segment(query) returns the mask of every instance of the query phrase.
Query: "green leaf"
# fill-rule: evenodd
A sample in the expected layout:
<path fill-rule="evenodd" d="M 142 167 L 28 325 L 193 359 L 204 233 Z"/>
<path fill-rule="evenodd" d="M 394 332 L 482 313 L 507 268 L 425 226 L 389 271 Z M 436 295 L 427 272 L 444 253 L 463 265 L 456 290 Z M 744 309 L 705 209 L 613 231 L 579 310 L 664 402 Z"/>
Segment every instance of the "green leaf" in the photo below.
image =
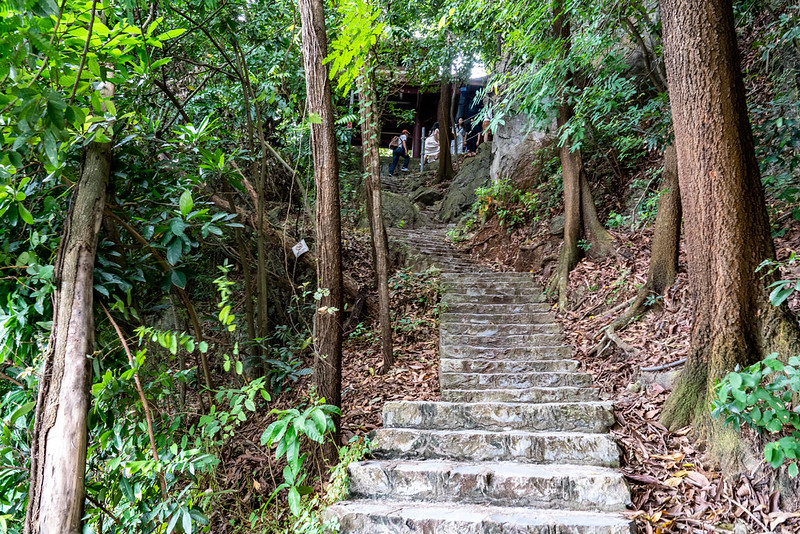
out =
<path fill-rule="evenodd" d="M 178 237 L 174 237 L 170 242 L 167 248 L 167 261 L 172 265 L 177 264 L 180 259 L 181 253 L 182 255 L 183 244 L 182 240 Z"/>
<path fill-rule="evenodd" d="M 10 417 L 9 425 L 14 425 L 17 419 L 23 416 L 28 413 L 34 408 L 36 403 L 35 401 L 31 401 L 21 406 L 14 411 Z"/>
<path fill-rule="evenodd" d="M 300 516 L 300 501 L 301 497 L 296 487 L 292 486 L 289 490 L 288 497 L 288 501 L 291 512 L 296 516 Z"/>
<path fill-rule="evenodd" d="M 309 122 L 312 124 L 322 124 L 322 120 L 320 116 L 318 114 L 314 113 L 310 113 L 309 116 Z"/>
<path fill-rule="evenodd" d="M 19 203 L 17 205 L 20 216 L 25 223 L 29 224 L 33 224 L 34 219 L 31 213 L 25 208 L 23 204 Z"/>
<path fill-rule="evenodd" d="M 190 213 L 194 205 L 191 193 L 188 189 L 181 194 L 179 201 L 179 207 L 182 214 L 185 217 Z"/>
<path fill-rule="evenodd" d="M 131 486 L 129 481 L 124 477 L 120 477 L 120 488 L 125 498 L 131 503 L 135 503 L 135 497 Z"/>
<path fill-rule="evenodd" d="M 186 274 L 181 271 L 177 270 L 173 270 L 171 273 L 171 282 L 176 286 L 182 289 L 186 287 L 187 282 L 187 278 Z"/>
<path fill-rule="evenodd" d="M 240 375 L 242 374 L 243 370 L 243 366 L 242 362 L 237 360 L 235 364 L 235 369 L 237 374 Z"/>
<path fill-rule="evenodd" d="M 202 341 L 198 344 L 198 348 L 201 353 L 205 354 L 208 350 L 209 346 L 207 342 L 203 341 Z"/>
<path fill-rule="evenodd" d="M 173 218 L 170 222 L 170 230 L 174 235 L 178 236 L 182 236 L 187 226 L 185 222 L 178 218 Z"/>
<path fill-rule="evenodd" d="M 793 478 L 797 477 L 798 473 L 798 463 L 794 462 L 788 465 L 788 473 L 791 478 Z"/>
<path fill-rule="evenodd" d="M 188 508 L 182 508 L 181 512 L 182 514 L 182 523 L 183 529 L 185 534 L 192 534 L 192 518 L 189 512 Z"/>
<path fill-rule="evenodd" d="M 736 389 L 740 389 L 742 385 L 742 377 L 737 373 L 730 373 L 728 376 L 728 380 L 732 387 L 732 388 Z"/>

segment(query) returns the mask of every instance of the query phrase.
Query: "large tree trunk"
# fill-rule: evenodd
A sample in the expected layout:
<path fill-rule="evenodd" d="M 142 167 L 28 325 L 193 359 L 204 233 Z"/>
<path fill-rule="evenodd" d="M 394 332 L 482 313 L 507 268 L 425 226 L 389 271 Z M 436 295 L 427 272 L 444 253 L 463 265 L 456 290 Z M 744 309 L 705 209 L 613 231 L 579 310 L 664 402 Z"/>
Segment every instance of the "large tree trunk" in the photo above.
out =
<path fill-rule="evenodd" d="M 381 373 L 387 373 L 394 363 L 388 280 L 389 276 L 389 260 L 388 241 L 382 213 L 379 142 L 380 134 L 375 87 L 370 66 L 366 66 L 357 81 L 360 98 L 361 129 L 363 144 L 363 158 L 364 168 L 367 175 L 366 184 L 368 217 L 370 225 L 379 302 L 379 317 L 383 362 Z"/>
<path fill-rule="evenodd" d="M 317 115 L 320 122 L 311 124 L 311 136 L 317 197 L 316 218 L 315 222 L 316 236 L 318 286 L 329 294 L 322 296 L 319 307 L 325 311 L 315 314 L 315 349 L 314 382 L 318 393 L 329 404 L 341 407 L 342 310 L 343 306 L 342 286 L 341 236 L 340 203 L 338 185 L 338 163 L 330 85 L 327 68 L 322 64 L 327 55 L 327 42 L 323 4 L 322 0 L 299 0 L 302 29 L 302 41 L 307 90 L 307 100 L 309 113 Z M 328 461 L 334 463 L 339 459 L 336 445 L 339 441 L 340 431 L 339 419 L 336 417 L 336 429 L 333 441 L 326 444 L 323 453 Z"/>
<path fill-rule="evenodd" d="M 67 217 L 55 269 L 54 316 L 50 340 L 40 379 L 31 452 L 31 479 L 25 529 L 25 534 L 52 533 L 79 534 L 82 530 L 85 467 L 87 450 L 87 419 L 92 368 L 89 357 L 94 353 L 93 274 L 99 228 L 101 224 L 111 163 L 111 143 L 93 143 L 86 149 L 80 177 L 73 192 L 71 209 Z"/>
<path fill-rule="evenodd" d="M 439 161 L 439 165 L 436 177 L 432 184 L 437 184 L 442 182 L 451 180 L 454 176 L 450 151 L 451 132 L 452 124 L 451 119 L 452 97 L 451 84 L 442 79 L 440 83 L 440 98 L 437 118 L 439 125 L 439 136 L 440 142 Z"/>
<path fill-rule="evenodd" d="M 565 220 L 564 241 L 560 254 L 558 266 L 548 286 L 548 291 L 558 293 L 558 305 L 561 310 L 565 309 L 567 302 L 567 287 L 569 274 L 580 258 L 579 240 L 583 237 L 588 247 L 587 254 L 593 257 L 600 257 L 613 253 L 614 248 L 611 236 L 604 228 L 597 215 L 589 184 L 586 178 L 580 150 L 573 150 L 568 139 L 559 148 L 562 171 L 565 207 Z M 570 48 L 570 24 L 561 2 L 557 1 L 554 6 L 554 33 L 561 41 L 562 57 L 566 59 Z M 565 96 L 558 110 L 557 124 L 559 129 L 563 127 L 573 115 L 573 108 Z M 565 83 L 568 88 L 573 82 L 570 75 Z"/>
<path fill-rule="evenodd" d="M 661 0 L 666 64 L 678 162 L 681 197 L 685 220 L 685 242 L 694 307 L 691 344 L 686 367 L 664 409 L 663 421 L 673 429 L 691 422 L 699 423 L 701 432 L 715 431 L 708 416 L 714 383 L 737 365 L 748 365 L 775 350 L 785 355 L 798 353 L 799 345 L 797 323 L 784 307 L 776 308 L 769 303 L 762 274 L 754 271 L 763 260 L 774 257 L 774 249 L 745 100 L 731 2 L 723 0 Z"/>

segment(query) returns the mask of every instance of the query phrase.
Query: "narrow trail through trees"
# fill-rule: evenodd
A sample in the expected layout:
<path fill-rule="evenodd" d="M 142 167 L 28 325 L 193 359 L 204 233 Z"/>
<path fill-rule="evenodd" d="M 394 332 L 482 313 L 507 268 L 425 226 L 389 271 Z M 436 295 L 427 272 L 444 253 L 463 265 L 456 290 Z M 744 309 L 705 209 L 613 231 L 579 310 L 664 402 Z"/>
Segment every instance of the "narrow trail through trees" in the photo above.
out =
<path fill-rule="evenodd" d="M 572 533 L 617 534 L 635 532 L 635 525 L 620 514 L 630 502 L 629 489 L 619 470 L 620 451 L 608 431 L 614 420 L 612 402 L 601 402 L 588 374 L 577 371 L 578 362 L 571 359 L 572 348 L 565 345 L 560 329 L 529 273 L 493 273 L 448 245 L 442 226 L 409 230 L 393 229 L 391 234 L 418 254 L 410 259 L 418 267 L 434 265 L 442 269 L 443 291 L 440 339 L 440 385 L 443 402 L 391 402 L 384 405 L 384 428 L 376 432 L 371 460 L 350 464 L 350 500 L 334 505 L 327 513 L 339 519 L 342 533 L 364 534 L 428 532 L 447 533 Z"/>

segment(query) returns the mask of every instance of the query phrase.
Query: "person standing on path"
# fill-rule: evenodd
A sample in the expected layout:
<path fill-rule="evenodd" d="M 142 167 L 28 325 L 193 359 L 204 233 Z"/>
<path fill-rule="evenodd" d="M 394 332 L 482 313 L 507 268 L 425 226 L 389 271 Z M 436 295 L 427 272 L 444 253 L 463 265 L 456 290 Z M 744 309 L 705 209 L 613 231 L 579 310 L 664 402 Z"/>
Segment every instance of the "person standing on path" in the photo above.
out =
<path fill-rule="evenodd" d="M 393 160 L 389 170 L 389 176 L 393 176 L 395 170 L 400 157 L 405 157 L 401 171 L 409 171 L 408 166 L 410 162 L 410 157 L 408 153 L 407 141 L 410 135 L 409 130 L 403 130 L 399 138 L 398 146 L 393 151 Z"/>
<path fill-rule="evenodd" d="M 438 159 L 440 150 L 439 129 L 439 125 L 436 121 L 431 130 L 431 134 L 425 139 L 424 163 Z"/>
<path fill-rule="evenodd" d="M 460 155 L 464 153 L 464 148 L 465 140 L 464 142 L 465 132 L 464 119 L 459 116 L 455 130 L 455 153 Z"/>

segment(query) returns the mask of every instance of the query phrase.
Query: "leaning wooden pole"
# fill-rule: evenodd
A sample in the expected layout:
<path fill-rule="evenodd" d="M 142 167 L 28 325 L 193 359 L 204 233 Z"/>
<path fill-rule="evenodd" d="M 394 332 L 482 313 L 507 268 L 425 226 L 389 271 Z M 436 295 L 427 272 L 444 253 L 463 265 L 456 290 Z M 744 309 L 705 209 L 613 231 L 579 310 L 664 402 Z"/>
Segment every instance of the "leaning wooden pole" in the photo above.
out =
<path fill-rule="evenodd" d="M 84 481 L 87 450 L 87 417 L 90 400 L 89 389 L 92 375 L 91 358 L 94 351 L 93 274 L 99 230 L 102 219 L 111 164 L 111 143 L 91 143 L 85 150 L 81 174 L 72 194 L 72 206 L 66 219 L 53 277 L 58 281 L 54 296 L 54 314 L 50 340 L 40 378 L 31 451 L 31 477 L 28 506 L 24 530 L 25 534 L 78 534 L 82 532 L 82 520 L 84 513 Z"/>
<path fill-rule="evenodd" d="M 341 380 L 343 283 L 342 276 L 340 203 L 338 185 L 338 163 L 330 83 L 327 69 L 323 62 L 327 55 L 327 39 L 323 4 L 322 0 L 298 0 L 302 26 L 302 40 L 307 93 L 308 113 L 319 118 L 311 123 L 311 139 L 317 197 L 315 224 L 318 286 L 324 292 L 319 305 L 319 313 L 315 313 L 315 349 L 314 382 L 318 393 L 329 404 L 341 406 Z M 335 463 L 338 459 L 338 453 L 334 445 L 339 443 L 339 421 L 337 417 L 333 443 L 328 442 L 322 453 L 327 460 Z"/>

